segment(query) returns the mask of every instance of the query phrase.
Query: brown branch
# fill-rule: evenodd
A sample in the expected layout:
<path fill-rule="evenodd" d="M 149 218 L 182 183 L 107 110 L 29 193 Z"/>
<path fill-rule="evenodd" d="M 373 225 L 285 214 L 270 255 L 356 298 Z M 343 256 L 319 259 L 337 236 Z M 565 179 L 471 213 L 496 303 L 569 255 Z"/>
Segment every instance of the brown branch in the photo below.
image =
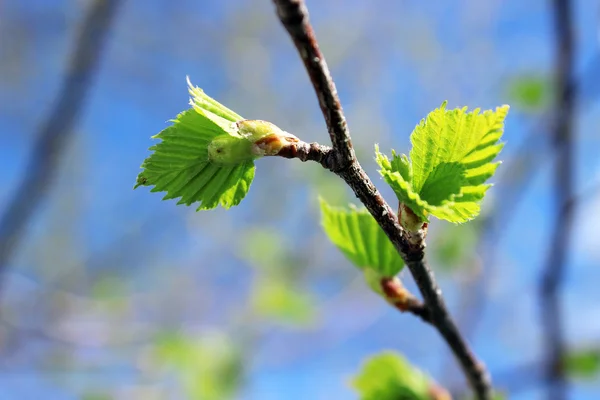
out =
<path fill-rule="evenodd" d="M 387 301 L 401 312 L 409 312 L 420 318 L 424 321 L 430 323 L 431 321 L 431 316 L 427 306 L 408 291 L 403 285 L 401 281 L 397 276 L 392 278 L 383 278 L 381 281 L 381 287 L 385 296 Z"/>
<path fill-rule="evenodd" d="M 0 219 L 0 283 L 4 277 L 12 256 L 20 245 L 25 235 L 27 227 L 34 215 L 36 209 L 43 201 L 55 176 L 67 143 L 73 134 L 73 127 L 83 108 L 93 76 L 97 69 L 110 24 L 114 18 L 120 0 L 96 0 L 89 9 L 79 32 L 62 87 L 47 120 L 43 123 L 28 160 L 25 174 L 22 178 Z"/>
<path fill-rule="evenodd" d="M 325 167 L 336 173 L 351 187 L 357 197 L 371 213 L 403 258 L 415 280 L 429 310 L 431 323 L 441 334 L 458 360 L 471 386 L 479 399 L 491 399 L 491 384 L 489 375 L 483 364 L 479 362 L 459 332 L 456 325 L 450 316 L 436 281 L 424 258 L 424 243 L 411 244 L 404 233 L 393 210 L 385 201 L 360 165 L 353 152 L 349 133 L 338 97 L 324 58 L 320 51 L 312 28 L 309 22 L 307 10 L 303 0 L 274 0 L 279 17 L 298 50 L 310 77 L 326 122 L 333 146 L 332 155 L 325 158 L 322 149 L 301 147 L 309 154 L 303 155 L 304 159 L 318 161 Z M 292 151 L 285 153 L 286 158 L 294 155 Z M 314 152 L 319 154 L 308 156 Z"/>
<path fill-rule="evenodd" d="M 319 48 L 316 38 L 308 17 L 308 11 L 303 0 L 297 0 L 279 1 L 275 0 L 278 16 L 290 35 L 301 57 L 317 95 L 320 107 L 325 119 L 331 141 L 335 150 L 335 163 L 332 170 L 346 169 L 356 158 L 353 150 L 349 131 L 333 79 L 332 79 L 325 59 Z"/>
<path fill-rule="evenodd" d="M 546 265 L 542 274 L 540 289 L 541 320 L 545 343 L 545 380 L 547 387 L 547 398 L 555 400 L 566 399 L 567 385 L 563 361 L 566 351 L 564 342 L 563 319 L 560 304 L 559 292 L 563 282 L 567 254 L 574 221 L 574 204 L 571 200 L 574 196 L 573 130 L 575 109 L 575 87 L 573 79 L 574 61 L 574 30 L 572 24 L 571 6 L 569 0 L 553 0 L 556 43 L 556 69 L 555 73 L 557 96 L 555 107 L 558 117 L 553 134 L 553 144 L 556 155 L 554 192 L 556 218 Z"/>
<path fill-rule="evenodd" d="M 281 148 L 277 154 L 278 156 L 290 159 L 295 158 L 299 159 L 304 162 L 309 161 L 314 161 L 320 164 L 325 168 L 331 170 L 335 168 L 336 161 L 333 156 L 334 152 L 332 148 L 328 146 L 321 145 L 317 143 L 308 143 L 301 141 L 290 143 Z"/>

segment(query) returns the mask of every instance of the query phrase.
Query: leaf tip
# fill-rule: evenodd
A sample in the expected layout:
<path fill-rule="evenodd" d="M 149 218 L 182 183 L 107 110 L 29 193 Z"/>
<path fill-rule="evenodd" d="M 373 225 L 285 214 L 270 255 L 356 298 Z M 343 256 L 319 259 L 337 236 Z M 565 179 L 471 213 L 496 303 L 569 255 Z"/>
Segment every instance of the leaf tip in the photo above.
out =
<path fill-rule="evenodd" d="M 136 183 L 133 188 L 133 190 L 134 190 L 141 186 L 146 186 L 147 184 L 147 178 L 141 174 L 140 173 L 136 179 Z"/>

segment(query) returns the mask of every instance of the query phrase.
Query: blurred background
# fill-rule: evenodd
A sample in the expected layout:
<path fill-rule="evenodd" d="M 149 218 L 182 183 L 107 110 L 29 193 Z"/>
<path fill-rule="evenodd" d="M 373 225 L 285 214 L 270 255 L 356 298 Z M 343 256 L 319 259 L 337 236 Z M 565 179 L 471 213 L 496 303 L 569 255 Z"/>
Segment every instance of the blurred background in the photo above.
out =
<path fill-rule="evenodd" d="M 450 352 L 433 328 L 411 315 L 400 314 L 367 288 L 360 273 L 327 241 L 319 223 L 318 195 L 339 206 L 356 200 L 342 181 L 316 164 L 272 158 L 260 160 L 250 193 L 239 208 L 197 213 L 146 189 L 131 190 L 154 135 L 189 104 L 185 76 L 212 96 L 248 119 L 267 119 L 307 141 L 329 142 L 313 89 L 295 49 L 268 0 L 180 1 L 106 0 L 0 0 L 0 399 L 356 399 L 349 383 L 365 358 L 385 349 L 398 351 L 444 386 L 464 394 L 465 382 Z M 377 174 L 372 145 L 408 153 L 411 129 L 445 99 L 450 105 L 488 108 L 510 103 L 501 165 L 479 220 L 461 227 L 434 220 L 428 239 L 428 257 L 460 328 L 492 372 L 496 386 L 514 399 L 550 398 L 552 380 L 567 380 L 569 399 L 600 399 L 600 157 L 600 78 L 599 3 L 591 0 L 567 1 L 571 16 L 551 1 L 471 0 L 448 2 L 308 0 L 311 19 L 338 88 L 360 161 L 390 203 L 395 203 L 394 195 Z M 404 272 L 402 281 L 417 294 L 409 273 Z"/>

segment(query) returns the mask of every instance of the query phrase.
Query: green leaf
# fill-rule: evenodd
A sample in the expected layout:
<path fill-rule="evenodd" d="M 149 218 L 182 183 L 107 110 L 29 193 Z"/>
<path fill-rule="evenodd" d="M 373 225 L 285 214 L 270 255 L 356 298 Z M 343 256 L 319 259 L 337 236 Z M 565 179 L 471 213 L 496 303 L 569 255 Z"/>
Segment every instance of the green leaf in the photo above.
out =
<path fill-rule="evenodd" d="M 409 364 L 405 358 L 393 352 L 389 351 L 377 355 L 366 361 L 358 375 L 354 379 L 352 384 L 359 394 L 361 400 L 430 400 L 430 391 L 431 385 L 427 376 Z"/>
<path fill-rule="evenodd" d="M 411 136 L 413 147 L 410 152 L 410 160 L 404 155 L 398 155 L 393 151 L 391 160 L 380 152 L 378 146 L 375 147 L 376 159 L 382 176 L 395 192 L 400 202 L 406 204 L 423 222 L 428 221 L 429 215 L 455 223 L 463 223 L 476 217 L 480 211 L 480 202 L 491 185 L 485 183 L 494 173 L 500 162 L 492 162 L 504 146 L 498 142 L 503 132 L 503 123 L 508 111 L 508 106 L 499 107 L 494 111 L 489 110 L 482 113 L 478 109 L 467 113 L 467 108 L 447 110 L 445 102 L 441 107 L 433 111 L 416 127 Z"/>
<path fill-rule="evenodd" d="M 272 275 L 277 275 L 292 256 L 285 236 L 279 230 L 264 226 L 253 226 L 245 231 L 239 232 L 238 243 L 235 247 L 236 253 L 239 257 L 250 263 L 263 272 Z"/>
<path fill-rule="evenodd" d="M 321 198 L 322 225 L 329 238 L 349 260 L 355 264 L 359 269 L 363 270 L 368 268 L 378 273 L 383 277 L 393 277 L 405 266 L 400 256 L 379 225 L 366 209 L 360 210 L 353 206 L 347 209 L 332 207 Z"/>
<path fill-rule="evenodd" d="M 600 371 L 600 349 L 585 349 L 583 350 L 570 352 L 566 357 L 565 362 L 565 367 L 568 374 L 573 377 L 589 379 L 597 376 Z"/>
<path fill-rule="evenodd" d="M 163 140 L 150 148 L 154 153 L 144 161 L 136 186 L 154 186 L 151 192 L 168 192 L 162 200 L 180 198 L 178 204 L 190 205 L 196 202 L 201 203 L 197 210 L 214 208 L 220 205 L 226 209 L 238 204 L 246 195 L 254 177 L 255 169 L 253 159 L 257 157 L 252 152 L 252 143 L 239 134 L 236 121 L 243 120 L 240 116 L 206 95 L 198 88 L 193 87 L 188 79 L 192 108 L 179 114 L 172 125 L 153 137 Z"/>
<path fill-rule="evenodd" d="M 464 271 L 474 267 L 475 246 L 481 233 L 477 224 L 463 224 L 461 225 L 446 225 L 441 231 L 437 231 L 435 236 L 432 238 L 428 236 L 428 240 L 434 239 L 431 244 L 430 251 L 441 270 L 447 272 Z"/>
<path fill-rule="evenodd" d="M 89 392 L 91 393 L 86 393 L 82 395 L 82 400 L 110 400 L 114 398 L 114 397 L 108 394 L 103 393 Z"/>
<path fill-rule="evenodd" d="M 264 277 L 257 280 L 254 286 L 251 300 L 253 308 L 259 315 L 287 325 L 303 325 L 313 322 L 316 314 L 316 310 L 315 303 L 311 296 L 293 288 L 291 283 L 287 283 L 281 279 L 275 278 Z"/>
<path fill-rule="evenodd" d="M 197 87 L 194 87 L 188 77 L 186 77 L 189 92 L 192 97 L 190 101 L 190 104 L 201 113 L 207 112 L 210 115 L 216 116 L 228 121 L 236 122 L 244 119 L 241 116 L 205 94 L 203 90 Z"/>
<path fill-rule="evenodd" d="M 550 103 L 553 97 L 553 89 L 552 80 L 546 75 L 538 73 L 530 73 L 518 76 L 509 80 L 507 87 L 507 93 L 513 103 L 520 109 L 526 112 L 535 113 L 544 110 Z"/>
<path fill-rule="evenodd" d="M 216 400 L 222 400 L 232 398 L 240 385 L 243 369 L 241 351 L 228 336 L 220 332 L 216 332 L 198 337 L 190 337 L 179 334 L 166 334 L 159 338 L 154 345 L 153 358 L 158 365 L 168 367 L 174 372 L 178 382 L 185 392 L 187 398 L 193 399 Z"/>

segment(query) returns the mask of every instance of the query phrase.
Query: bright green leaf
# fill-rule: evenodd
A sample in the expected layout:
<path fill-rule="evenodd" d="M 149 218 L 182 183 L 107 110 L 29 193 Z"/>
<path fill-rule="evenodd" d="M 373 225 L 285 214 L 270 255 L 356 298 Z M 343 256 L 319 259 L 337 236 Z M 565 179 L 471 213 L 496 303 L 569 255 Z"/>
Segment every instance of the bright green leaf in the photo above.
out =
<path fill-rule="evenodd" d="M 154 153 L 145 160 L 142 166 L 143 171 L 139 174 L 136 185 L 154 186 L 151 192 L 168 192 L 162 200 L 180 198 L 178 204 L 190 205 L 196 202 L 201 203 L 197 210 L 214 208 L 220 205 L 225 208 L 229 208 L 240 203 L 247 193 L 254 177 L 255 169 L 253 159 L 257 157 L 252 154 L 252 143 L 239 134 L 236 121 L 243 120 L 240 116 L 204 94 L 201 89 L 193 87 L 188 79 L 192 108 L 179 114 L 172 125 L 153 137 L 162 141 L 150 148 Z"/>
<path fill-rule="evenodd" d="M 200 89 L 191 85 L 188 79 L 192 108 L 179 114 L 172 125 L 153 137 L 162 141 L 149 149 L 154 151 L 144 162 L 135 186 L 154 186 L 152 192 L 167 192 L 163 200 L 176 198 L 180 198 L 178 204 L 190 205 L 199 201 L 198 210 L 215 208 L 219 205 L 226 209 L 239 204 L 246 195 L 253 180 L 255 171 L 254 160 L 259 157 L 277 154 L 283 146 L 297 141 L 298 139 L 266 121 L 254 120 L 245 120 L 240 116 L 208 96 Z"/>
<path fill-rule="evenodd" d="M 427 376 L 409 364 L 405 358 L 393 352 L 389 351 L 377 355 L 366 361 L 358 375 L 354 378 L 352 383 L 354 387 L 360 395 L 360 400 L 431 400 L 429 395 L 431 385 Z"/>
<path fill-rule="evenodd" d="M 498 143 L 503 131 L 503 123 L 508 111 L 508 106 L 499 107 L 494 111 L 489 110 L 482 113 L 478 109 L 468 113 L 466 108 L 447 110 L 445 102 L 441 107 L 433 111 L 416 127 L 411 136 L 412 147 L 409 160 L 405 155 L 392 154 L 392 161 L 382 154 L 376 145 L 376 160 L 380 167 L 380 173 L 396 194 L 399 200 L 407 206 L 425 222 L 430 215 L 456 223 L 465 222 L 477 216 L 480 211 L 480 203 L 490 185 L 485 183 L 494 173 L 499 164 L 493 161 L 503 147 L 503 143 Z"/>
<path fill-rule="evenodd" d="M 206 111 L 211 115 L 213 115 L 233 123 L 244 119 L 239 115 L 205 94 L 203 90 L 194 86 L 189 79 L 189 77 L 186 77 L 188 86 L 188 90 L 191 96 L 190 104 L 202 113 Z"/>
<path fill-rule="evenodd" d="M 598 375 L 600 371 L 600 349 L 584 349 L 586 350 L 574 351 L 568 354 L 567 355 L 565 361 L 565 367 L 568 374 L 573 377 L 580 378 L 592 378 Z"/>
<path fill-rule="evenodd" d="M 367 210 L 360 210 L 354 207 L 347 209 L 332 207 L 321 199 L 322 225 L 330 240 L 360 269 L 370 268 L 378 273 L 383 277 L 393 277 L 403 268 L 403 262 L 398 253 L 381 228 Z"/>

